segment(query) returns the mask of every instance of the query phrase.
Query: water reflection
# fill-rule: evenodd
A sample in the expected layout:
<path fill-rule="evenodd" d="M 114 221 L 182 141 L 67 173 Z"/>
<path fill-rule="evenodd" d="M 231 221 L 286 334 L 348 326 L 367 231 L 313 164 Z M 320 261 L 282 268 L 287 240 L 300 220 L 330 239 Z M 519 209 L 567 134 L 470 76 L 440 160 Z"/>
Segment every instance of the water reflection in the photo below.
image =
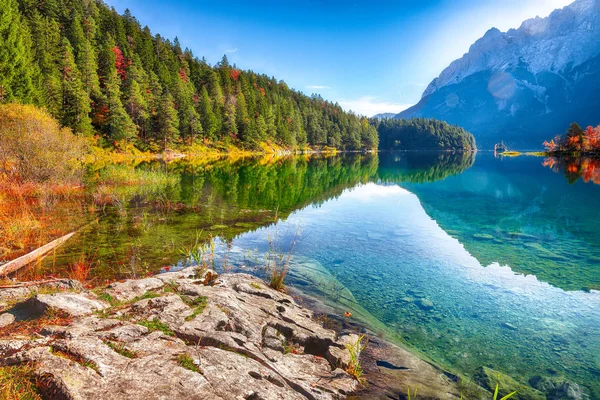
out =
<path fill-rule="evenodd" d="M 574 183 L 581 179 L 586 183 L 591 182 L 595 184 L 600 184 L 600 159 L 580 156 L 567 156 L 565 157 L 549 157 L 544 160 L 543 166 L 547 167 L 557 173 L 563 173 L 569 183 L 573 184 Z"/>

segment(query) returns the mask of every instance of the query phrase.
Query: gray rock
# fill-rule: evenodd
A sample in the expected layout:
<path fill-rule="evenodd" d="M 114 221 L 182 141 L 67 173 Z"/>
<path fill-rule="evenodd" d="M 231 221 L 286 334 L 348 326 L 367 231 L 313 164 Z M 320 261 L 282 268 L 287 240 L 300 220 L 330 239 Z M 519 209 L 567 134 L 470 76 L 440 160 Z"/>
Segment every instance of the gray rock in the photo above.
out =
<path fill-rule="evenodd" d="M 165 283 L 160 279 L 152 277 L 154 278 L 148 278 L 137 280 L 127 280 L 124 282 L 117 282 L 109 285 L 106 292 L 114 298 L 123 301 L 130 301 L 145 294 L 146 292 L 159 289 L 163 287 Z"/>
<path fill-rule="evenodd" d="M 83 290 L 83 286 L 79 281 L 67 279 L 56 279 L 58 280 L 47 281 L 38 283 L 34 282 L 29 282 L 25 285 L 19 286 L 19 284 L 15 284 L 16 287 L 6 288 L 0 288 L 0 301 L 2 301 L 20 299 L 31 297 L 32 293 L 35 293 L 43 289 L 45 290 L 49 289 L 67 291 L 74 291 L 79 292 Z"/>
<path fill-rule="evenodd" d="M 78 316 L 89 315 L 96 311 L 100 311 L 109 307 L 109 305 L 103 302 L 86 296 L 87 295 L 72 293 L 56 293 L 54 294 L 41 294 L 37 295 L 30 300 L 31 308 L 41 311 L 51 308 L 63 311 L 73 316 Z"/>
<path fill-rule="evenodd" d="M 270 289 L 261 281 L 248 275 L 227 274 L 220 277 L 214 286 L 204 286 L 191 271 L 178 271 L 162 279 L 152 278 L 110 285 L 109 294 L 121 300 L 131 300 L 152 289 L 159 297 L 149 298 L 105 312 L 106 319 L 89 313 L 108 307 L 88 293 L 77 294 L 39 295 L 32 300 L 41 308 L 53 307 L 65 310 L 75 317 L 69 326 L 46 326 L 42 332 L 45 337 L 36 341 L 16 341 L 0 342 L 0 359 L 7 364 L 33 363 L 37 375 L 44 376 L 48 397 L 86 399 L 220 399 L 340 399 L 355 389 L 358 382 L 343 370 L 349 359 L 349 353 L 344 347 L 351 335 L 337 340 L 335 332 L 325 329 L 312 318 L 312 313 L 296 304 L 290 296 Z M 205 296 L 206 308 L 190 319 L 194 307 L 188 302 L 199 296 Z M 161 293 L 163 282 L 171 283 L 178 288 L 177 293 Z M 108 346 L 108 342 L 125 346 L 132 353 L 123 353 Z M 141 321 L 156 321 L 147 327 L 140 325 Z M 182 360 L 193 361 L 191 370 Z"/>
<path fill-rule="evenodd" d="M 0 314 L 0 328 L 2 328 L 7 326 L 11 324 L 15 321 L 15 317 L 13 314 L 9 313 L 2 313 L 4 314 Z"/>

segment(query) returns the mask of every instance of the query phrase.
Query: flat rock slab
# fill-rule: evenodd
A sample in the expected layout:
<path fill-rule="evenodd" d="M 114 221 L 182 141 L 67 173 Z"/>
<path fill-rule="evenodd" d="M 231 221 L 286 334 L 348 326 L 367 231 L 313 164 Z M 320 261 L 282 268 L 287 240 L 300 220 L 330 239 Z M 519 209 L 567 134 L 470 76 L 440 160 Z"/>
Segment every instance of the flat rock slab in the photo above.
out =
<path fill-rule="evenodd" d="M 74 316 L 69 326 L 47 326 L 41 332 L 42 337 L 19 340 L 9 338 L 0 344 L 0 365 L 32 364 L 37 375 L 44 380 L 43 393 L 51 398 L 88 399 L 208 399 L 319 400 L 342 399 L 357 388 L 357 381 L 343 369 L 350 356 L 345 346 L 349 338 L 338 339 L 334 331 L 323 328 L 310 311 L 300 306 L 289 296 L 271 289 L 261 280 L 245 274 L 224 274 L 207 287 L 194 271 L 170 273 L 164 279 L 150 278 L 111 284 L 105 292 L 122 301 L 119 306 L 110 307 L 90 292 L 37 295 L 24 304 L 40 310 L 59 309 Z"/>
<path fill-rule="evenodd" d="M 69 293 L 57 293 L 55 294 L 41 294 L 37 295 L 30 300 L 32 307 L 33 308 L 42 312 L 48 309 L 57 309 L 67 313 L 73 316 L 82 316 L 91 314 L 97 311 L 103 310 L 109 307 L 109 305 L 101 301 L 90 298 L 83 294 Z"/>
<path fill-rule="evenodd" d="M 165 283 L 161 279 L 155 278 L 144 278 L 146 279 L 134 280 L 128 280 L 124 282 L 119 282 L 111 284 L 106 292 L 114 298 L 123 301 L 130 301 L 145 294 L 146 292 L 159 289 L 163 287 Z"/>

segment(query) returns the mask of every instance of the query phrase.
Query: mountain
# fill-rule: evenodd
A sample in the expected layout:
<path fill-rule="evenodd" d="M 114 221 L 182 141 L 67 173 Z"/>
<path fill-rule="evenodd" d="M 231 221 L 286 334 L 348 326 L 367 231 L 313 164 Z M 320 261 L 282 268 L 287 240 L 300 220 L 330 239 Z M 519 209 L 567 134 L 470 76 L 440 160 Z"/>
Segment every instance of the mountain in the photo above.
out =
<path fill-rule="evenodd" d="M 397 114 L 393 113 L 380 113 L 370 117 L 374 119 L 380 119 L 378 120 L 384 119 L 396 117 L 394 116 Z"/>
<path fill-rule="evenodd" d="M 492 147 L 495 142 L 503 140 L 512 148 L 539 148 L 544 140 L 564 131 L 570 122 L 577 121 L 583 124 L 600 124 L 600 96 L 596 95 L 600 87 L 600 0 L 578 0 L 565 8 L 553 11 L 547 18 L 536 17 L 523 22 L 519 28 L 503 32 L 493 28 L 471 46 L 468 53 L 451 63 L 426 89 L 419 103 L 396 116 L 396 118 L 426 117 L 439 119 L 462 126 L 475 135 L 480 148 Z"/>

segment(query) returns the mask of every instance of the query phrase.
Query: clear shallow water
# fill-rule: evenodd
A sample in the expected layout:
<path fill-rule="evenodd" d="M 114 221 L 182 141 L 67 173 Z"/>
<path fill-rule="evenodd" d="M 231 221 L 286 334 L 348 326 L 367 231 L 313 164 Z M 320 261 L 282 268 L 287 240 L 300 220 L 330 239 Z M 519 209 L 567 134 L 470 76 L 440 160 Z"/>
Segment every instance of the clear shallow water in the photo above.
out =
<path fill-rule="evenodd" d="M 160 167 L 179 178 L 154 192 L 129 190 L 117 207 L 106 207 L 78 240 L 62 250 L 47 267 L 56 271 L 84 253 L 98 262 L 93 273 L 100 277 L 123 277 L 130 271 L 141 274 L 181 263 L 180 246 L 211 235 L 221 237 L 231 248 L 260 254 L 267 251 L 269 237 L 276 236 L 284 252 L 299 228 L 300 238 L 294 250 L 294 268 L 329 272 L 333 290 L 318 291 L 336 302 L 343 287 L 348 289 L 357 308 L 364 308 L 403 339 L 448 369 L 470 375 L 481 365 L 502 371 L 525 383 L 531 376 L 560 374 L 586 387 L 592 398 L 600 398 L 600 291 L 600 230 L 600 186 L 580 180 L 571 185 L 563 175 L 542 166 L 543 159 L 531 157 L 496 159 L 489 154 L 465 155 L 411 153 L 305 159 L 299 158 L 270 161 L 223 162 L 200 168 L 178 164 Z"/>

